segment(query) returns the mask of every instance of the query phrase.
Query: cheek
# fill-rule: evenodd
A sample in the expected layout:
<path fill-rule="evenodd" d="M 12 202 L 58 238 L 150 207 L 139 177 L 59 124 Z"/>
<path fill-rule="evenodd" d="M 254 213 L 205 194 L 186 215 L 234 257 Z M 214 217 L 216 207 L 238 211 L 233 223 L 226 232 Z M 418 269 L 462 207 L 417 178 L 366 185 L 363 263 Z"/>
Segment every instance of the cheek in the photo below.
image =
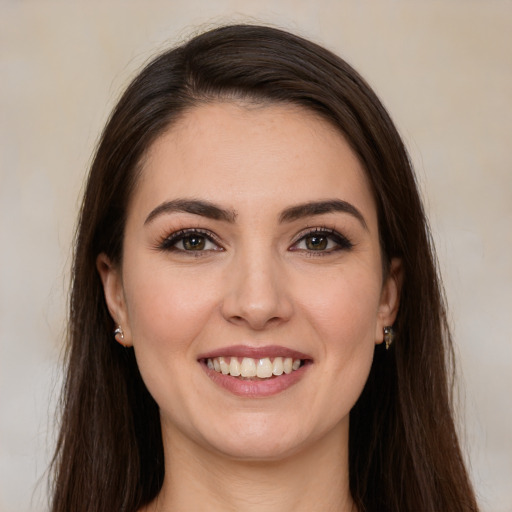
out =
<path fill-rule="evenodd" d="M 129 320 L 135 353 L 140 373 L 150 393 L 162 409 L 178 418 L 186 408 L 188 394 L 198 392 L 196 384 L 190 373 L 190 366 L 197 352 L 197 344 L 205 335 L 205 328 L 211 325 L 217 301 L 211 277 L 209 281 L 199 272 L 192 276 L 183 271 L 176 271 L 164 265 L 152 266 L 135 266 L 134 271 L 125 273 L 131 277 L 125 284 L 125 289 Z"/>
<path fill-rule="evenodd" d="M 377 272 L 369 273 L 362 267 L 331 268 L 329 272 L 301 273 L 297 275 L 296 285 L 293 290 L 299 310 L 300 325 L 298 331 L 300 337 L 305 337 L 314 347 L 319 370 L 316 389 L 308 391 L 314 396 L 307 402 L 315 405 L 308 410 L 312 417 L 322 417 L 321 432 L 332 427 L 347 418 L 363 389 L 368 377 L 373 359 L 375 344 L 375 327 L 380 296 L 380 277 Z M 304 428 L 309 427 L 306 421 Z"/>
<path fill-rule="evenodd" d="M 126 298 L 131 331 L 135 348 L 140 350 L 152 348 L 158 358 L 165 352 L 167 360 L 178 355 L 183 357 L 210 318 L 216 303 L 216 291 L 211 278 L 208 280 L 207 275 L 197 271 L 193 277 L 185 270 L 180 272 L 161 264 L 150 266 L 134 266 L 137 270 L 130 273 L 130 281 L 125 283 Z"/>
<path fill-rule="evenodd" d="M 307 316 L 309 321 L 321 335 L 324 341 L 331 350 L 345 351 L 358 348 L 361 344 L 373 346 L 375 329 L 380 300 L 381 285 L 378 273 L 356 268 L 349 268 L 327 273 L 323 276 L 317 273 L 300 286 L 300 303 L 303 315 Z"/>
<path fill-rule="evenodd" d="M 315 279 L 308 280 L 309 293 L 302 294 L 301 313 L 304 319 L 304 330 L 311 327 L 317 343 L 319 358 L 325 371 L 324 375 L 330 390 L 330 397 L 325 398 L 331 401 L 323 406 L 329 410 L 328 415 L 334 423 L 340 413 L 347 414 L 359 397 L 368 377 L 372 364 L 375 347 L 375 334 L 380 298 L 381 285 L 379 272 L 368 272 L 364 266 L 360 268 L 341 269 L 323 277 L 317 274 Z"/>

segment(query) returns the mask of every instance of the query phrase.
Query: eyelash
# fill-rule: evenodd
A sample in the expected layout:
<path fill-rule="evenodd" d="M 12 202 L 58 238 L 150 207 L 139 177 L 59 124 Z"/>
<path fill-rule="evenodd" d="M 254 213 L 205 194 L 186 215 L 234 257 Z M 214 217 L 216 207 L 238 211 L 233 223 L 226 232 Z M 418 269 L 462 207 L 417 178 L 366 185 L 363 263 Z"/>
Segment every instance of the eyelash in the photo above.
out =
<path fill-rule="evenodd" d="M 343 251 L 347 251 L 353 248 L 354 244 L 345 236 L 332 228 L 316 227 L 298 235 L 297 240 L 292 245 L 290 250 L 295 251 L 304 251 L 312 257 L 324 256 L 334 252 Z M 320 238 L 325 238 L 334 242 L 336 245 L 330 248 L 322 250 L 307 249 L 301 249 L 297 247 L 300 242 L 306 241 L 307 237 L 317 236 Z"/>
<path fill-rule="evenodd" d="M 224 249 L 215 235 L 209 231 L 196 228 L 180 229 L 164 238 L 158 245 L 158 249 L 165 251 L 177 251 L 198 257 L 212 251 L 223 251 Z M 353 249 L 353 243 L 345 236 L 333 229 L 321 227 L 316 227 L 300 234 L 288 250 L 305 252 L 312 257 L 324 256 L 333 252 Z M 209 242 L 215 245 L 217 249 L 207 249 L 193 250 L 179 249 L 175 246 L 181 241 L 195 237 L 205 239 L 205 243 Z M 313 236 L 317 236 L 328 240 L 327 245 L 331 240 L 336 244 L 335 247 L 317 250 L 313 249 L 302 249 L 297 247 L 300 243 Z"/>
<path fill-rule="evenodd" d="M 209 231 L 196 228 L 190 228 L 188 229 L 182 229 L 175 232 L 164 238 L 158 245 L 158 249 L 165 251 L 177 251 L 192 254 L 195 256 L 199 256 L 203 253 L 211 251 L 212 249 L 203 250 L 191 250 L 179 249 L 176 247 L 177 243 L 188 238 L 196 237 L 205 239 L 205 241 L 216 245 L 219 248 L 212 250 L 219 251 L 225 250 L 215 236 Z"/>

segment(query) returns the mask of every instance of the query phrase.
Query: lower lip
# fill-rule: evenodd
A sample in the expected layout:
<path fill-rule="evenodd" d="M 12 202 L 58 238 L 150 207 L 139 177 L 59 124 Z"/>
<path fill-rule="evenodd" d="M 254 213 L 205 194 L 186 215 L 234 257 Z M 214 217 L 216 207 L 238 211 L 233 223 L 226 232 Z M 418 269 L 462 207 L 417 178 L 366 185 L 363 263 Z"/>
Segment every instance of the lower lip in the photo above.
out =
<path fill-rule="evenodd" d="M 213 382 L 235 395 L 242 397 L 255 398 L 260 398 L 272 396 L 281 393 L 301 380 L 311 364 L 307 362 L 298 369 L 293 371 L 289 374 L 283 374 L 272 378 L 257 380 L 245 380 L 220 373 L 208 368 L 204 362 L 199 362 L 208 376 Z"/>

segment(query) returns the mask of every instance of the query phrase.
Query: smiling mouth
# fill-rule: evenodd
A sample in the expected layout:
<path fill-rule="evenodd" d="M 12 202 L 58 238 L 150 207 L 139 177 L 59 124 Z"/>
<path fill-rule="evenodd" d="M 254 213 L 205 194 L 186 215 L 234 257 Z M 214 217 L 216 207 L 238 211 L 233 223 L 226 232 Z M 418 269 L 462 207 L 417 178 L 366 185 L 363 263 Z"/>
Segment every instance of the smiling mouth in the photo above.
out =
<path fill-rule="evenodd" d="M 206 365 L 209 369 L 221 374 L 236 377 L 242 380 L 250 380 L 271 379 L 286 374 L 290 374 L 304 365 L 306 361 L 302 359 L 287 357 L 275 357 L 255 358 L 245 357 L 241 358 L 235 357 L 224 357 L 220 357 L 208 358 L 203 360 Z"/>

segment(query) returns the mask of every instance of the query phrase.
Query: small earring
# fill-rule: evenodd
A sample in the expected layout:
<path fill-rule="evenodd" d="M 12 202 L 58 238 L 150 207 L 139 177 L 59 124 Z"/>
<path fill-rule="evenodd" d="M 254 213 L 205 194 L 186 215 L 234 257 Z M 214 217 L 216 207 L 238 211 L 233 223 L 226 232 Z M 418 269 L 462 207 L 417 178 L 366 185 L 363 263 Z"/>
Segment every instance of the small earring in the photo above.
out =
<path fill-rule="evenodd" d="M 393 342 L 395 337 L 395 332 L 392 326 L 387 326 L 385 327 L 384 328 L 384 337 L 385 347 L 387 351 Z"/>
<path fill-rule="evenodd" d="M 124 333 L 121 326 L 119 324 L 118 326 L 114 332 L 114 336 L 117 342 L 124 346 L 124 342 L 123 344 L 124 338 Z"/>

